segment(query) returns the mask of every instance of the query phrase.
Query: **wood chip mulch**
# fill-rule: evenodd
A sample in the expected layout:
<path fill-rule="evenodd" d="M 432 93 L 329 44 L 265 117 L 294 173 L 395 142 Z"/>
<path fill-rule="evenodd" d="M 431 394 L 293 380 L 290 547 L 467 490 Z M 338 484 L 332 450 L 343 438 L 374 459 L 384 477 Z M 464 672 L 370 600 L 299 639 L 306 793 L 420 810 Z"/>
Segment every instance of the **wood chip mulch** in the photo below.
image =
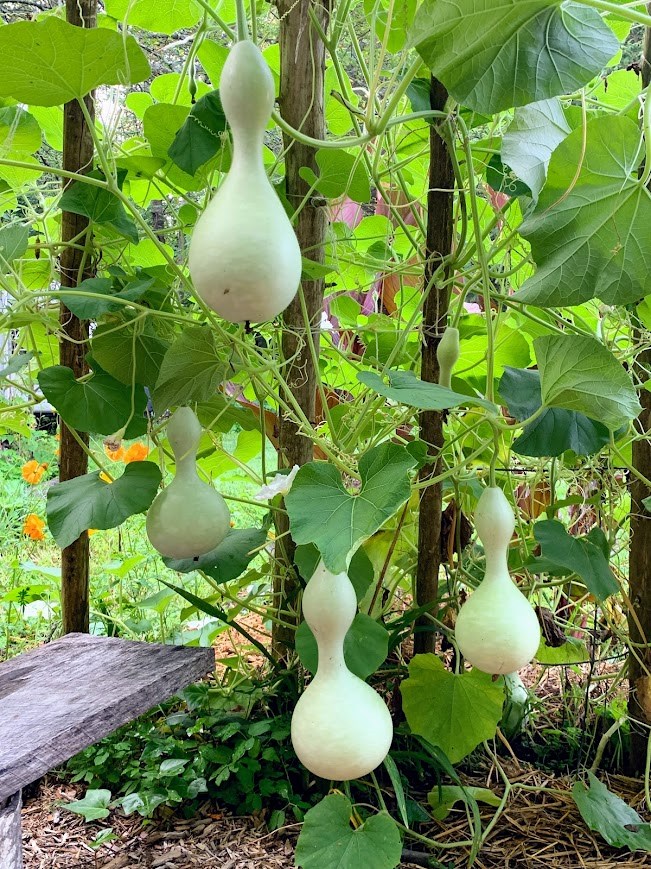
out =
<path fill-rule="evenodd" d="M 298 824 L 270 834 L 259 817 L 233 817 L 207 803 L 196 817 L 188 820 L 175 816 L 151 822 L 137 816 L 125 817 L 117 811 L 104 821 L 91 823 L 57 806 L 57 801 L 77 798 L 82 791 L 45 779 L 35 796 L 27 800 L 23 812 L 25 869 L 145 869 L 292 869 Z M 610 848 L 599 835 L 588 830 L 571 798 L 572 779 L 554 776 L 510 760 L 502 765 L 510 781 L 532 786 L 562 789 L 562 794 L 514 790 L 505 809 L 472 866 L 477 869 L 635 869 L 651 866 L 651 855 Z M 444 821 L 433 822 L 427 830 L 421 825 L 419 831 L 450 845 L 470 837 L 465 809 L 459 804 Z M 601 774 L 602 780 L 645 819 L 643 787 L 639 780 Z M 469 867 L 470 847 L 441 849 L 436 855 L 446 869 Z M 465 780 L 466 784 L 489 788 L 502 795 L 502 784 L 495 770 L 490 766 Z M 410 854 L 401 869 L 413 869 L 428 865 L 426 848 L 413 840 L 405 842 Z M 95 850 L 89 845 L 101 829 L 111 827 L 117 838 Z M 495 808 L 480 806 L 484 830 L 493 816 Z"/>

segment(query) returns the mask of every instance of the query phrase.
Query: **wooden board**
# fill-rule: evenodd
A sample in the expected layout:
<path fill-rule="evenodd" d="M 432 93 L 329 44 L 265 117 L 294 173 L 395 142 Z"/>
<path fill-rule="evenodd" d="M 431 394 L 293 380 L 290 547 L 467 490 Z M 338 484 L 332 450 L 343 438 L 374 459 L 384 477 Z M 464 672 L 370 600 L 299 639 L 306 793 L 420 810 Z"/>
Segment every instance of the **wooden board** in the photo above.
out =
<path fill-rule="evenodd" d="M 21 795 L 19 791 L 5 803 L 0 800 L 0 869 L 22 869 L 23 864 L 22 857 L 21 810 Z"/>
<path fill-rule="evenodd" d="M 25 786 L 124 724 L 134 719 L 214 669 L 214 653 L 212 649 L 152 644 L 78 634 L 69 634 L 63 638 L 12 659 L 0 666 L 0 804 Z"/>

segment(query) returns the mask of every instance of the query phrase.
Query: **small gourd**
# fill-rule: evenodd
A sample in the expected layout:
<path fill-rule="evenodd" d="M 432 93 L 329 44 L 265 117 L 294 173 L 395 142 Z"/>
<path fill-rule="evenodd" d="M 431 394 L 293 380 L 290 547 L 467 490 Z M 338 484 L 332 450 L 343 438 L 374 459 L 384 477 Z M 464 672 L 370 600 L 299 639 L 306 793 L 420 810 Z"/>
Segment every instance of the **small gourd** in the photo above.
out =
<path fill-rule="evenodd" d="M 460 354 L 459 330 L 454 327 L 447 327 L 444 332 L 438 344 L 436 353 L 439 366 L 439 377 L 438 381 L 440 385 L 450 389 L 452 372 Z"/>
<path fill-rule="evenodd" d="M 197 557 L 209 552 L 221 543 L 230 529 L 230 513 L 222 496 L 211 486 L 199 478 L 196 469 L 196 454 L 201 434 L 201 426 L 194 412 L 189 407 L 180 407 L 174 413 L 167 426 L 167 436 L 175 457 L 176 469 L 175 477 L 168 486 L 157 495 L 147 513 L 146 528 L 150 542 L 161 555 L 177 559 Z"/>
<path fill-rule="evenodd" d="M 498 487 L 488 487 L 481 495 L 475 513 L 475 526 L 485 552 L 485 575 L 483 581 L 460 609 L 455 628 L 456 641 L 463 656 L 476 668 L 490 674 L 507 674 L 518 670 L 533 659 L 540 641 L 540 628 L 534 609 L 510 578 L 507 563 L 507 552 L 515 526 L 514 514 L 503 492 Z"/>
<path fill-rule="evenodd" d="M 362 777 L 375 769 L 387 755 L 393 736 L 392 720 L 384 701 L 369 685 L 349 671 L 345 663 L 343 649 L 344 639 L 357 611 L 356 594 L 346 573 L 332 575 L 320 561 L 303 595 L 303 614 L 316 639 L 318 648 L 318 671 L 295 706 L 291 726 L 292 743 L 299 759 L 310 772 L 325 779 L 341 781 Z"/>
<path fill-rule="evenodd" d="M 189 252 L 189 267 L 195 291 L 204 302 L 226 320 L 236 323 L 248 321 L 259 322 L 272 319 L 287 307 L 297 292 L 302 270 L 301 253 L 296 236 L 280 200 L 267 176 L 262 157 L 264 131 L 272 112 L 274 100 L 274 81 L 270 70 L 257 46 L 251 41 L 243 40 L 234 44 L 227 57 L 220 79 L 220 97 L 233 137 L 232 163 L 227 176 L 195 226 Z"/>

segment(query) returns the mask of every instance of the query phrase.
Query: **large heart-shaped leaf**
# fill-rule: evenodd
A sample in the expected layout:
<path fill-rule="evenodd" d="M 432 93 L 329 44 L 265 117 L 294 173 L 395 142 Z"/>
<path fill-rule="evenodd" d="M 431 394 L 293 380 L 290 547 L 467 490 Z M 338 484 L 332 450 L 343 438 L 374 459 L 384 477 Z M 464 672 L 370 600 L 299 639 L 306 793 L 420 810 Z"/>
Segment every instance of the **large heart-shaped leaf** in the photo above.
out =
<path fill-rule="evenodd" d="M 594 773 L 588 771 L 589 789 L 581 782 L 576 782 L 572 789 L 572 796 L 588 828 L 601 834 L 607 843 L 614 847 L 627 848 L 631 851 L 651 851 L 651 824 L 644 822 L 637 812 L 598 780 Z"/>
<path fill-rule="evenodd" d="M 446 669 L 440 659 L 432 654 L 420 654 L 413 658 L 409 666 L 409 676 L 400 686 L 403 699 L 403 709 L 412 732 L 424 737 L 431 743 L 440 747 L 453 764 L 460 761 L 482 742 L 495 736 L 501 718 L 504 698 L 503 680 L 493 681 L 493 677 L 476 669 L 458 674 L 453 673 Z"/>
<path fill-rule="evenodd" d="M 580 413 L 559 408 L 546 408 L 538 418 L 524 428 L 522 433 L 512 444 L 513 451 L 523 456 L 559 456 L 567 450 L 572 450 L 578 455 L 591 455 L 602 449 L 610 440 L 610 433 L 606 426 Z M 521 421 L 534 414 L 542 406 L 540 375 L 539 371 L 506 367 L 499 384 L 499 393 L 507 405 L 510 415 Z"/>
<path fill-rule="evenodd" d="M 602 20 L 598 12 L 579 3 L 544 0 L 425 0 L 418 10 L 410 35 L 410 40 L 434 75 L 445 85 L 454 98 L 464 105 L 481 112 L 491 113 L 572 92 L 587 84 L 617 51 L 618 43 L 613 33 Z"/>
<path fill-rule="evenodd" d="M 227 355 L 219 352 L 215 345 L 215 332 L 208 326 L 193 325 L 186 327 L 167 351 L 163 360 L 153 396 L 154 406 L 159 413 L 170 407 L 204 401 L 214 397 L 226 373 Z"/>
<path fill-rule="evenodd" d="M 10 96 L 20 102 L 37 106 L 57 106 L 83 97 L 100 85 L 136 83 L 147 78 L 151 71 L 145 55 L 133 37 L 104 28 L 81 28 L 68 23 L 51 15 L 37 21 L 20 21 L 0 28 L 0 97 Z"/>
<path fill-rule="evenodd" d="M 513 119 L 502 140 L 501 153 L 502 159 L 529 188 L 536 200 L 544 185 L 551 154 L 570 132 L 560 101 L 556 99 L 549 99 L 530 104 L 515 110 Z"/>
<path fill-rule="evenodd" d="M 9 264 L 14 260 L 23 256 L 27 250 L 29 239 L 29 226 L 24 226 L 16 224 L 7 226 L 0 228 L 0 267 L 4 264 Z"/>
<path fill-rule="evenodd" d="M 651 293 L 651 247 L 648 243 L 648 228 L 651 224 L 651 192 L 637 181 L 635 174 L 643 153 L 640 149 L 640 134 L 637 124 L 626 116 L 597 117 L 587 123 L 585 134 L 582 126 L 570 133 L 552 154 L 546 182 L 535 209 L 521 224 L 520 233 L 529 240 L 537 271 L 516 294 L 517 299 L 545 307 L 577 305 L 596 297 L 609 304 L 620 305 L 636 301 Z"/>
<path fill-rule="evenodd" d="M 397 826 L 390 816 L 383 812 L 370 816 L 362 825 L 355 828 L 351 827 L 352 806 L 348 798 L 340 794 L 331 794 L 307 812 L 295 852 L 296 866 L 306 869 L 372 869 L 394 869 L 400 862 L 402 851 L 401 837 Z"/>
<path fill-rule="evenodd" d="M 310 462 L 300 469 L 285 500 L 290 520 L 291 535 L 297 544 L 315 543 L 327 568 L 335 574 L 345 571 L 353 553 L 363 540 L 375 533 L 409 496 L 410 489 L 407 473 L 417 463 L 404 447 L 386 441 L 363 455 L 359 462 L 360 490 L 353 495 L 345 487 L 336 466 L 323 462 Z"/>
<path fill-rule="evenodd" d="M 478 405 L 494 410 L 494 406 L 482 398 L 457 393 L 445 387 L 419 379 L 412 371 L 398 369 L 386 372 L 389 380 L 388 386 L 376 372 L 370 371 L 365 371 L 357 373 L 357 380 L 389 399 L 413 407 L 426 410 L 441 410 L 459 406 Z"/>
<path fill-rule="evenodd" d="M 150 506 L 157 492 L 161 479 L 160 469 L 152 461 L 130 462 L 121 477 L 110 484 L 102 480 L 98 471 L 51 486 L 47 494 L 47 516 L 49 529 L 60 548 L 65 548 L 77 539 L 83 531 L 90 529 L 107 529 L 117 527 L 129 516 L 143 512 Z"/>
<path fill-rule="evenodd" d="M 608 348 L 595 339 L 586 336 L 568 335 L 550 335 L 538 337 L 533 341 L 540 374 L 543 405 L 573 410 L 600 421 L 611 430 L 617 430 L 628 421 L 636 418 L 641 410 L 635 389 L 629 376 Z"/>
<path fill-rule="evenodd" d="M 363 613 L 357 613 L 344 641 L 344 658 L 349 670 L 361 679 L 365 679 L 377 670 L 385 661 L 388 651 L 389 634 L 385 627 L 374 619 Z M 302 664 L 310 672 L 315 673 L 318 665 L 318 647 L 314 636 L 307 622 L 302 622 L 295 633 L 295 648 Z"/>
<path fill-rule="evenodd" d="M 71 368 L 63 366 L 52 366 L 39 372 L 38 381 L 45 398 L 54 405 L 66 424 L 78 431 L 110 435 L 122 428 L 132 416 L 124 437 L 132 438 L 143 434 L 147 428 L 147 422 L 143 414 L 148 401 L 143 387 L 135 385 L 132 404 L 132 390 L 104 372 L 98 370 L 88 379 L 78 383 Z"/>

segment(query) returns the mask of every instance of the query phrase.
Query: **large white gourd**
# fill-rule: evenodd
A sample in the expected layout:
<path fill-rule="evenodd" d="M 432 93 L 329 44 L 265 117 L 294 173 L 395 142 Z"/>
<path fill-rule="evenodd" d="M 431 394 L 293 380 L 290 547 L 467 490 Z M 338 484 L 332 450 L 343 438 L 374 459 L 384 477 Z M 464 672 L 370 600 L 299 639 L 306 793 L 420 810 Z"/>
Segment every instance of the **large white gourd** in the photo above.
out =
<path fill-rule="evenodd" d="M 189 252 L 189 267 L 195 290 L 205 303 L 222 317 L 232 322 L 270 320 L 285 309 L 297 292 L 302 269 L 301 253 L 296 236 L 283 207 L 267 176 L 262 159 L 263 133 L 273 111 L 275 81 L 258 47 L 247 39 L 232 46 L 223 69 L 220 81 L 220 98 L 233 136 L 233 160 L 227 176 L 195 226 Z"/>
<path fill-rule="evenodd" d="M 348 780 L 367 775 L 383 761 L 391 745 L 393 730 L 390 714 L 382 698 L 367 684 L 349 671 L 345 663 L 343 649 L 344 639 L 357 611 L 356 594 L 346 573 L 332 575 L 320 561 L 303 595 L 303 614 L 316 639 L 318 647 L 318 666 L 316 674 L 298 701 L 292 718 L 291 739 L 298 758 L 309 771 L 325 779 Z"/>
<path fill-rule="evenodd" d="M 498 487 L 488 487 L 481 495 L 475 513 L 475 527 L 484 548 L 486 565 L 484 580 L 460 609 L 455 628 L 456 641 L 463 656 L 475 667 L 490 674 L 502 674 L 513 673 L 531 661 L 540 643 L 540 628 L 534 609 L 510 578 L 507 563 L 508 548 L 515 526 L 514 514 L 503 492 Z"/>
<path fill-rule="evenodd" d="M 199 479 L 196 469 L 196 454 L 202 430 L 195 413 L 189 407 L 179 407 L 167 424 L 167 436 L 175 457 L 176 469 L 175 477 L 167 487 L 157 495 L 147 513 L 146 528 L 150 543 L 164 556 L 177 559 L 201 556 L 218 546 L 230 531 L 230 513 L 222 496 L 211 486 Z"/>

